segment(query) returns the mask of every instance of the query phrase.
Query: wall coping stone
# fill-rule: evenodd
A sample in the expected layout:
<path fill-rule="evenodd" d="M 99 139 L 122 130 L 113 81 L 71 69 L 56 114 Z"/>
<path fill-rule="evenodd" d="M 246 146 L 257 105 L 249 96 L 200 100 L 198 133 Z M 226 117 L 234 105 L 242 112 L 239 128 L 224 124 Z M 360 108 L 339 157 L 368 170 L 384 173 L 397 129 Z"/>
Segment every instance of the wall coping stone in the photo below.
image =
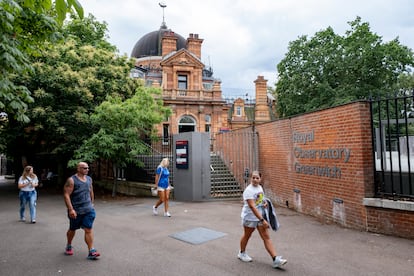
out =
<path fill-rule="evenodd" d="M 363 201 L 363 205 L 369 207 L 385 208 L 390 209 L 401 210 L 406 211 L 410 211 L 414 212 L 414 202 L 408 201 L 398 201 L 386 199 L 374 198 L 364 198 Z"/>

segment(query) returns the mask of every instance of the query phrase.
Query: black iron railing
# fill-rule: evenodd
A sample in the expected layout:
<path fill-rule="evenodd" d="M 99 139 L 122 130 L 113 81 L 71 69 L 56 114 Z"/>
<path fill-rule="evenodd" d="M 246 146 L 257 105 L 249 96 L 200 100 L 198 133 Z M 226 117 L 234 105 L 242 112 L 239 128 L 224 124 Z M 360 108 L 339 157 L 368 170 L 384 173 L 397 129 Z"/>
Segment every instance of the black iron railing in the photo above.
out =
<path fill-rule="evenodd" d="M 373 149 L 375 176 L 375 185 L 376 196 L 381 197 L 388 197 L 394 199 L 414 199 L 414 94 L 409 94 L 403 93 L 403 95 L 397 95 L 383 99 L 370 99 L 373 144 Z"/>

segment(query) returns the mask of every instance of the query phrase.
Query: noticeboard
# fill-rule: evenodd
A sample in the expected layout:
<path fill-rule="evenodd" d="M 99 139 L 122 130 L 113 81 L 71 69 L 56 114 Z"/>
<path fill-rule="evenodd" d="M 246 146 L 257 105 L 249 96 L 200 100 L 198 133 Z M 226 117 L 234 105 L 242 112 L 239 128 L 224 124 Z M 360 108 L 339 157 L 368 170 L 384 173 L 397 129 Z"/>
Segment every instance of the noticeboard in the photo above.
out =
<path fill-rule="evenodd" d="M 176 168 L 181 169 L 188 169 L 188 161 L 189 163 L 188 156 L 189 158 L 188 151 L 189 149 L 188 140 L 178 140 L 180 141 L 176 141 Z"/>

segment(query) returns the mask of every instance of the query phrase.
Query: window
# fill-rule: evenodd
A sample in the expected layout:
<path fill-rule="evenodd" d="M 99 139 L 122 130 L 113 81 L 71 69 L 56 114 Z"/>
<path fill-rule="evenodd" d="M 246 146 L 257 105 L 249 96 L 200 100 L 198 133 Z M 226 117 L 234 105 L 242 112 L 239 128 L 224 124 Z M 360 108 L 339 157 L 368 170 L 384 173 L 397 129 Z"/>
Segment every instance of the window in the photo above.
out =
<path fill-rule="evenodd" d="M 187 90 L 187 75 L 178 75 L 178 89 L 185 90 Z"/>
<path fill-rule="evenodd" d="M 205 116 L 205 122 L 207 123 L 211 123 L 211 115 L 207 114 Z"/>
<path fill-rule="evenodd" d="M 162 144 L 164 145 L 168 145 L 169 143 L 169 124 L 163 124 L 163 139 Z"/>
<path fill-rule="evenodd" d="M 236 106 L 236 116 L 242 116 L 242 111 L 241 106 Z"/>
<path fill-rule="evenodd" d="M 210 83 L 203 82 L 203 88 L 206 90 L 212 90 L 213 89 L 213 85 L 214 84 Z"/>
<path fill-rule="evenodd" d="M 207 114 L 205 116 L 205 132 L 210 132 L 211 126 L 211 115 Z"/>

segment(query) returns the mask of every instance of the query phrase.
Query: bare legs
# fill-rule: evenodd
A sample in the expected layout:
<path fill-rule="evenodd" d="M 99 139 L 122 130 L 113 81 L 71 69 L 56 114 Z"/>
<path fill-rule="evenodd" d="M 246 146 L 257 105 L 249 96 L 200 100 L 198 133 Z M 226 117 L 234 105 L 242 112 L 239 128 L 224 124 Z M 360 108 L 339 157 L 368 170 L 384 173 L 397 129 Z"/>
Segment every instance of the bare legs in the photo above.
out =
<path fill-rule="evenodd" d="M 265 247 L 267 251 L 272 258 L 276 257 L 276 251 L 273 245 L 273 243 L 271 239 L 270 240 L 269 228 L 265 228 L 264 226 L 258 226 L 257 228 L 262 239 Z"/>
<path fill-rule="evenodd" d="M 269 228 L 265 228 L 264 226 L 258 226 L 257 228 L 260 235 L 263 241 L 265 247 L 270 256 L 273 258 L 276 256 L 276 250 L 275 250 L 271 239 L 270 238 L 269 232 Z M 248 242 L 251 236 L 255 229 L 256 228 L 251 228 L 244 226 L 244 233 L 240 241 L 240 250 L 241 252 L 245 252 L 247 245 Z"/>
<path fill-rule="evenodd" d="M 252 233 L 254 232 L 255 228 L 251 228 L 244 226 L 244 233 L 240 241 L 240 251 L 243 252 L 244 252 L 247 246 L 247 244 L 250 238 Z"/>
<path fill-rule="evenodd" d="M 93 247 L 93 230 L 91 229 L 86 229 L 85 227 L 84 231 L 85 233 L 84 240 L 88 247 L 88 250 L 90 250 L 95 247 Z M 72 230 L 68 230 L 67 233 L 67 244 L 70 245 L 71 245 L 76 232 L 77 231 Z"/>
<path fill-rule="evenodd" d="M 168 212 L 169 204 L 169 199 L 170 191 L 171 190 L 167 189 L 163 191 L 158 191 L 159 198 L 156 204 L 155 203 L 155 208 L 158 208 L 163 202 L 164 204 L 164 211 L 165 213 Z"/>

